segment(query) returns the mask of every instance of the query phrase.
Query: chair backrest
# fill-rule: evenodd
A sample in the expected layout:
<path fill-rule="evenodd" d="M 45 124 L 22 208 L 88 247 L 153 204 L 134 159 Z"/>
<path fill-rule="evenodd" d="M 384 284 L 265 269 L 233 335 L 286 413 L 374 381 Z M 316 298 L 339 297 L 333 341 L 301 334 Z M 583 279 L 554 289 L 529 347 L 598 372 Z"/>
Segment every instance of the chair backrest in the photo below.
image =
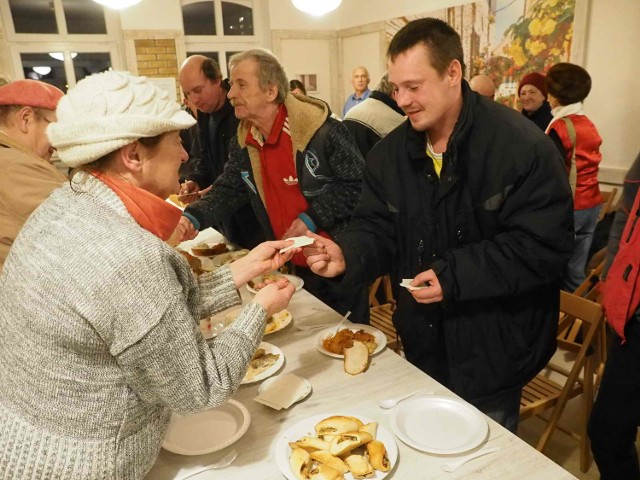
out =
<path fill-rule="evenodd" d="M 618 202 L 614 203 L 617 195 L 618 189 L 615 187 L 608 192 L 602 191 L 601 194 L 603 201 L 602 208 L 599 214 L 598 221 L 602 220 L 606 214 L 610 212 L 615 210 Z"/>
<path fill-rule="evenodd" d="M 558 333 L 557 337 L 558 347 L 571 351 L 576 352 L 577 356 L 575 360 L 576 370 L 581 369 L 584 358 L 591 353 L 598 340 L 596 335 L 603 322 L 603 310 L 601 305 L 591 300 L 561 290 L 560 310 L 561 314 L 558 326 Z"/>
<path fill-rule="evenodd" d="M 372 307 L 381 306 L 381 300 L 385 304 L 394 302 L 390 277 L 388 274 L 377 278 L 369 287 L 369 305 Z"/>

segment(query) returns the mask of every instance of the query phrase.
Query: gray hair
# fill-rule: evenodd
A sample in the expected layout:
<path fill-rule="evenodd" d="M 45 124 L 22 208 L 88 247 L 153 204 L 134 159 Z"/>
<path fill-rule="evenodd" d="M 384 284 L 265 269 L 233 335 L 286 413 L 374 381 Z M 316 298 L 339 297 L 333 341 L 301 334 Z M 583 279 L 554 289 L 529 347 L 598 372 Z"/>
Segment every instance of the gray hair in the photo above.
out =
<path fill-rule="evenodd" d="M 273 53 L 265 49 L 256 48 L 235 54 L 229 59 L 229 72 L 239 63 L 245 60 L 254 60 L 258 65 L 258 76 L 261 89 L 266 89 L 272 85 L 277 85 L 278 93 L 276 100 L 277 104 L 283 103 L 290 90 L 287 77 L 283 67 Z"/>
<path fill-rule="evenodd" d="M 375 90 L 379 91 L 387 95 L 391 96 L 393 92 L 393 87 L 389 81 L 388 78 L 388 73 L 385 73 L 381 78 L 378 84 L 375 88 Z"/>

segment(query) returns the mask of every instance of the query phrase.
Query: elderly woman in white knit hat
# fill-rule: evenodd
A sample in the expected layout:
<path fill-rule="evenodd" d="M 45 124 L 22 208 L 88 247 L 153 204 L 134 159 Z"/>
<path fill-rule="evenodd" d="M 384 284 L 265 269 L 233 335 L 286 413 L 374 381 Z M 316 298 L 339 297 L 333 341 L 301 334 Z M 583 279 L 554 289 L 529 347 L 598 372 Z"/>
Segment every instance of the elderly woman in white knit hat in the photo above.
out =
<path fill-rule="evenodd" d="M 57 122 L 50 124 L 47 132 L 62 161 L 78 170 L 67 184 L 53 193 L 28 220 L 12 248 L 0 281 L 0 477 L 14 479 L 141 479 L 151 467 L 160 447 L 172 410 L 186 414 L 223 403 L 236 391 L 264 332 L 266 317 L 286 307 L 295 289 L 282 281 L 263 287 L 226 331 L 210 341 L 202 338 L 198 319 L 241 302 L 236 289 L 255 276 L 280 267 L 294 253 L 278 254 L 290 241 L 277 241 L 261 244 L 242 260 L 196 278 L 183 257 L 163 241 L 172 233 L 182 213 L 162 199 L 179 190 L 178 166 L 188 158 L 180 142 L 179 132 L 195 121 L 148 80 L 120 72 L 106 72 L 82 79 L 57 105 Z"/>

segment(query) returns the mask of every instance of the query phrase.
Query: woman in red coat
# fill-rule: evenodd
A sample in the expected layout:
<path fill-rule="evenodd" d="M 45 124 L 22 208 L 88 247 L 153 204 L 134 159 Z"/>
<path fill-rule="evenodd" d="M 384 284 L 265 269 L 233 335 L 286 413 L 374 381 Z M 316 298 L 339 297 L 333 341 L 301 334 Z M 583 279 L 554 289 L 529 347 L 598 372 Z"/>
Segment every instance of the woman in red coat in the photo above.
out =
<path fill-rule="evenodd" d="M 580 66 L 568 63 L 558 63 L 549 70 L 546 77 L 546 86 L 549 100 L 552 110 L 553 118 L 546 131 L 558 147 L 565 161 L 565 165 L 574 194 L 574 212 L 575 246 L 574 253 L 565 271 L 563 289 L 572 292 L 585 280 L 585 267 L 595 228 L 603 201 L 599 188 L 598 171 L 601 158 L 600 147 L 602 140 L 595 126 L 583 112 L 583 101 L 591 90 L 591 78 L 587 71 Z"/>

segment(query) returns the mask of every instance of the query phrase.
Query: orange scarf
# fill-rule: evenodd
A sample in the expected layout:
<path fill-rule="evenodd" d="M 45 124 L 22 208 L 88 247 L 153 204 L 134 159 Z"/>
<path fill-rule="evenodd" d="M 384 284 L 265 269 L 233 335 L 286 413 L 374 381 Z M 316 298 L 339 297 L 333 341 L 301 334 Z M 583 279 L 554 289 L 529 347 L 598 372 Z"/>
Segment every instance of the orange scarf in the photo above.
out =
<path fill-rule="evenodd" d="M 148 191 L 132 185 L 126 182 L 104 174 L 99 172 L 91 172 L 92 175 L 101 181 L 114 191 L 124 204 L 128 211 L 141 227 L 165 241 L 168 240 L 175 229 L 182 215 L 182 211 Z"/>

